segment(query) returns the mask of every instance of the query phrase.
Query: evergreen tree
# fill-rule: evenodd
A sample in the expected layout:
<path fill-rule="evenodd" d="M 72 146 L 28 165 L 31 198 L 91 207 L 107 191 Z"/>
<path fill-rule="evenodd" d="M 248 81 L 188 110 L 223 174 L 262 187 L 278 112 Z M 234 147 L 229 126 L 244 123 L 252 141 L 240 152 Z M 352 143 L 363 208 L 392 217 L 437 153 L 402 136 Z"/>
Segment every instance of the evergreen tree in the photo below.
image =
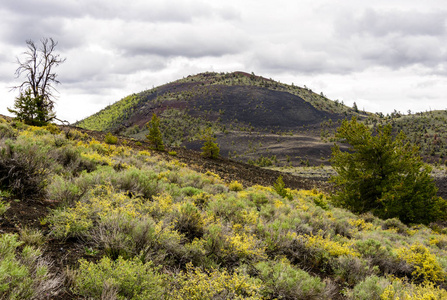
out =
<path fill-rule="evenodd" d="M 209 128 L 205 131 L 203 139 L 205 140 L 204 144 L 202 148 L 202 156 L 215 159 L 219 157 L 220 148 L 219 147 L 217 143 L 215 143 L 216 139 L 212 133 L 210 128 Z"/>
<path fill-rule="evenodd" d="M 44 100 L 42 96 L 33 97 L 31 90 L 27 89 L 25 93 L 21 93 L 15 100 L 13 109 L 7 108 L 9 112 L 10 112 L 16 115 L 16 119 L 22 121 L 28 125 L 41 126 L 48 124 L 48 120 L 54 119 L 54 114 L 49 110 L 42 109 Z"/>
<path fill-rule="evenodd" d="M 334 197 L 334 202 L 351 210 L 358 213 L 371 212 L 378 216 L 386 219 L 396 217 L 405 223 L 422 223 L 427 224 L 433 221 L 445 218 L 446 210 L 446 201 L 436 195 L 437 189 L 430 175 L 431 168 L 422 161 L 417 147 L 404 142 L 405 137 L 402 132 L 393 138 L 391 125 L 379 126 L 376 130 L 375 134 L 365 125 L 354 118 L 350 121 L 344 120 L 335 136 L 350 145 L 348 151 L 342 151 L 338 145 L 333 146 L 331 163 L 337 174 L 332 179 L 338 189 Z"/>
<path fill-rule="evenodd" d="M 159 130 L 160 121 L 155 112 L 152 116 L 151 121 L 146 124 L 147 128 L 149 129 L 149 133 L 146 137 L 151 144 L 152 144 L 153 148 L 160 151 L 164 151 L 164 147 L 162 135 L 160 129 Z"/>
<path fill-rule="evenodd" d="M 285 184 L 283 180 L 283 177 L 280 175 L 277 180 L 273 185 L 274 188 L 278 195 L 279 195 L 284 198 L 291 200 L 293 199 L 292 195 L 289 194 L 285 186 Z"/>

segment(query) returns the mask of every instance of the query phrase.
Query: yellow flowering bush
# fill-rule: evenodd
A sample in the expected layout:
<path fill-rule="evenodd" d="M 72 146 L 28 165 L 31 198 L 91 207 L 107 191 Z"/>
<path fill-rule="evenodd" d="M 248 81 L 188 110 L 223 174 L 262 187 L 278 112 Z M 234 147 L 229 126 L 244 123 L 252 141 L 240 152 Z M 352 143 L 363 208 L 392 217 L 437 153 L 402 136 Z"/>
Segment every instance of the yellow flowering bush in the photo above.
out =
<path fill-rule="evenodd" d="M 152 202 L 147 204 L 149 212 L 154 216 L 158 217 L 158 218 L 172 212 L 176 207 L 173 203 L 173 199 L 171 195 L 166 193 L 164 193 L 153 197 L 153 201 Z"/>
<path fill-rule="evenodd" d="M 412 273 L 414 280 L 421 280 L 425 283 L 432 282 L 439 282 L 445 280 L 446 274 L 437 260 L 435 255 L 430 252 L 425 246 L 417 242 L 409 248 L 405 247 L 400 248 L 396 251 L 399 258 L 403 260 L 415 269 Z"/>
<path fill-rule="evenodd" d="M 229 235 L 225 236 L 225 239 L 227 247 L 223 248 L 223 253 L 227 256 L 231 256 L 236 255 L 240 259 L 253 259 L 258 260 L 266 258 L 265 252 L 265 248 L 254 235 L 247 234 L 244 232 L 233 232 L 233 233 Z"/>
<path fill-rule="evenodd" d="M 189 262 L 186 266 L 186 271 L 178 274 L 174 280 L 174 289 L 169 296 L 170 299 L 176 299 L 183 300 L 187 299 L 196 300 L 223 299 L 246 299 L 248 300 L 263 299 L 260 292 L 262 287 L 260 280 L 252 278 L 240 272 L 229 273 L 225 268 L 221 270 L 213 268 L 205 271 L 195 267 Z"/>
<path fill-rule="evenodd" d="M 60 208 L 53 211 L 46 219 L 52 226 L 53 234 L 58 237 L 64 237 L 83 234 L 93 226 L 94 221 L 106 218 L 110 216 L 119 215 L 125 218 L 131 219 L 140 217 L 143 209 L 143 204 L 140 198 L 136 197 L 129 197 L 124 193 L 115 192 L 111 186 L 98 186 L 90 191 L 87 200 L 77 201 L 73 207 Z"/>
<path fill-rule="evenodd" d="M 327 252 L 331 256 L 337 257 L 343 255 L 355 257 L 359 257 L 359 253 L 351 247 L 353 245 L 347 242 L 343 243 L 331 240 L 330 238 L 326 238 L 320 235 L 309 235 L 305 237 L 307 246 L 313 248 L 321 249 Z"/>
<path fill-rule="evenodd" d="M 81 157 L 82 157 L 93 162 L 97 162 L 101 164 L 113 166 L 113 161 L 110 157 L 102 155 L 96 152 L 91 153 L 89 152 L 86 153 L 82 152 L 80 153 Z"/>
<path fill-rule="evenodd" d="M 367 222 L 363 219 L 361 218 L 357 218 L 359 219 L 349 219 L 348 222 L 350 225 L 356 228 L 360 231 L 369 231 L 374 229 L 374 224 Z"/>
<path fill-rule="evenodd" d="M 440 300 L 447 299 L 447 291 L 443 289 L 431 282 L 426 282 L 423 284 L 418 284 L 410 283 L 400 279 L 396 278 L 391 278 L 392 282 L 386 287 L 380 295 L 380 300 Z"/>
<path fill-rule="evenodd" d="M 151 152 L 150 152 L 146 150 L 140 150 L 142 151 L 138 151 L 137 155 L 142 157 L 146 156 L 149 157 L 151 156 Z"/>
<path fill-rule="evenodd" d="M 232 181 L 229 185 L 230 192 L 231 191 L 242 191 L 243 189 L 243 185 L 236 180 L 234 181 Z"/>

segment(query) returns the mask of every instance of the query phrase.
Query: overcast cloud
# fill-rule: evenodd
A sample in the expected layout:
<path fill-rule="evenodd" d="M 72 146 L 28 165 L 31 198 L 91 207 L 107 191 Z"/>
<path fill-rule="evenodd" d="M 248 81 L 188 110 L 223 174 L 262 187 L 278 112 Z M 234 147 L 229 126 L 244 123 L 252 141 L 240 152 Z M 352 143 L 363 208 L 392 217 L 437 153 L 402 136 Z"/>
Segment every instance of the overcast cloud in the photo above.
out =
<path fill-rule="evenodd" d="M 59 118 L 75 122 L 128 95 L 193 74 L 208 71 L 226 72 L 247 71 L 286 83 L 309 87 L 316 92 L 322 92 L 331 99 L 343 101 L 350 106 L 353 102 L 368 111 L 389 113 L 396 109 L 403 112 L 447 108 L 447 4 L 444 0 L 406 1 L 377 0 L 372 4 L 356 0 L 335 1 L 331 0 L 303 0 L 251 1 L 237 0 L 215 1 L 181 0 L 150 1 L 86 0 L 2 0 L 0 4 L 0 100 L 0 113 L 8 114 L 6 107 L 12 107 L 17 91 L 9 92 L 9 88 L 20 83 L 14 76 L 16 57 L 26 50 L 25 40 L 31 39 L 37 42 L 43 37 L 52 37 L 59 43 L 56 51 L 68 60 L 56 70 L 61 82 L 56 110 Z"/>

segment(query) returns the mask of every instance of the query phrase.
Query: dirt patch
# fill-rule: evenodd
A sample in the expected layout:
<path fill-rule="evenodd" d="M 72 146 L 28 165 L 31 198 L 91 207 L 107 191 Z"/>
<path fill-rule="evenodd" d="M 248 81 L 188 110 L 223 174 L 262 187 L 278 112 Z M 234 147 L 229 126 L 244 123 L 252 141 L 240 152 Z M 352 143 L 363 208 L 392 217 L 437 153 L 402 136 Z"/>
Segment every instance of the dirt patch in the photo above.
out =
<path fill-rule="evenodd" d="M 41 221 L 48 213 L 50 208 L 55 208 L 55 203 L 43 200 L 32 200 L 26 201 L 11 198 L 2 200 L 10 204 L 10 207 L 2 217 L 0 220 L 0 230 L 4 233 L 18 233 L 22 229 L 26 227 L 29 228 L 37 228 L 41 230 L 46 230 L 45 226 L 41 225 Z"/>
<path fill-rule="evenodd" d="M 255 160 L 262 156 L 270 158 L 275 155 L 277 161 L 276 166 L 284 166 L 289 165 L 298 166 L 304 164 L 308 164 L 314 166 L 318 166 L 322 164 L 328 164 L 331 154 L 332 143 L 323 143 L 319 138 L 306 135 L 297 134 L 289 135 L 282 135 L 267 133 L 239 133 L 230 133 L 217 135 L 217 142 L 220 147 L 222 155 L 226 157 L 230 155 L 234 156 L 235 151 L 237 154 L 237 160 L 245 162 L 249 160 Z M 198 142 L 196 146 L 187 144 L 187 148 L 199 150 L 202 144 Z"/>

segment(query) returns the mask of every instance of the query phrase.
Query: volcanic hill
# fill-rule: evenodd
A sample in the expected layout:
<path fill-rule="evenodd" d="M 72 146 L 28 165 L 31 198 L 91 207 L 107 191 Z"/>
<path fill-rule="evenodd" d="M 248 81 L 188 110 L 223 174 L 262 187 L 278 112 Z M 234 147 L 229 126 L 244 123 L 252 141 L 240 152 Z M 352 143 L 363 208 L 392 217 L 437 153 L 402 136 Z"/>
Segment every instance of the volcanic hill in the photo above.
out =
<path fill-rule="evenodd" d="M 191 76 L 136 94 L 131 95 L 107 107 L 95 114 L 75 124 L 80 127 L 92 130 L 98 130 L 143 139 L 147 132 L 145 125 L 155 112 L 161 119 L 160 125 L 165 145 L 199 150 L 202 144 L 201 140 L 204 128 L 211 128 L 216 136 L 222 155 L 242 161 L 255 163 L 259 165 L 314 164 L 326 163 L 329 157 L 331 144 L 325 140 L 338 125 L 339 120 L 354 115 L 361 116 L 365 115 L 336 101 L 329 100 L 322 94 L 316 94 L 309 89 L 282 83 L 244 72 L 231 73 L 204 73 Z"/>

